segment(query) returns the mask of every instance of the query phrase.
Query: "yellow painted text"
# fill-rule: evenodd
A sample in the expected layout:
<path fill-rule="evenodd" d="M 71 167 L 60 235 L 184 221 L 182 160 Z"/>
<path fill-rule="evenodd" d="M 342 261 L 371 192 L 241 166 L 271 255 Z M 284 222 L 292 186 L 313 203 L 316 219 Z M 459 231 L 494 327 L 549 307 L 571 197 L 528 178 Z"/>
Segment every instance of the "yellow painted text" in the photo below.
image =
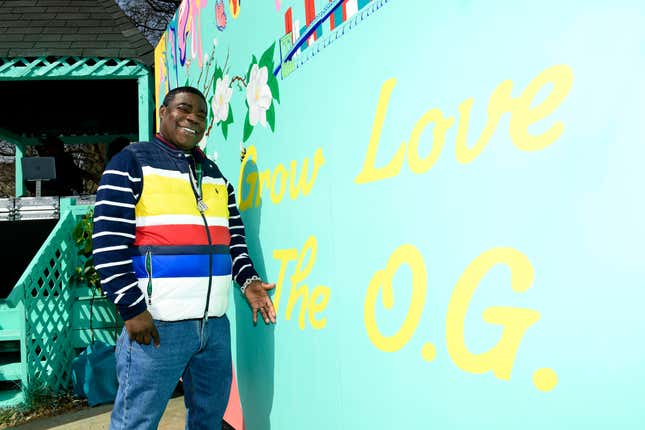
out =
<path fill-rule="evenodd" d="M 259 207 L 263 197 L 269 196 L 273 204 L 279 204 L 283 199 L 287 190 L 287 183 L 289 197 L 293 200 L 297 199 L 300 195 L 305 196 L 311 192 L 317 178 L 320 167 L 324 164 L 325 160 L 322 152 L 322 148 L 318 148 L 314 154 L 311 177 L 308 178 L 309 158 L 304 159 L 298 173 L 298 163 L 294 160 L 290 161 L 289 170 L 280 162 L 273 170 L 267 169 L 260 172 L 250 169 L 249 160 L 257 166 L 258 160 L 258 154 L 255 146 L 249 146 L 241 165 L 240 176 L 237 189 L 239 196 L 239 207 L 241 211 L 254 207 Z M 248 193 L 243 190 L 243 184 L 248 184 Z"/>
<path fill-rule="evenodd" d="M 565 65 L 557 65 L 544 70 L 530 83 L 519 97 L 512 98 L 513 81 L 505 80 L 493 92 L 488 103 L 488 117 L 485 127 L 473 146 L 469 148 L 467 141 L 472 107 L 475 99 L 469 98 L 460 104 L 455 150 L 456 159 L 461 163 L 470 163 L 478 157 L 490 141 L 503 114 L 510 113 L 510 121 L 509 134 L 514 145 L 521 150 L 530 151 L 542 150 L 555 142 L 564 132 L 564 123 L 557 121 L 541 134 L 534 135 L 529 132 L 529 127 L 550 116 L 563 103 L 573 84 L 573 73 L 570 67 Z M 430 170 L 436 163 L 444 147 L 447 132 L 455 122 L 454 117 L 445 117 L 441 110 L 434 108 L 423 114 L 412 129 L 408 143 L 402 142 L 388 163 L 381 167 L 376 167 L 376 159 L 387 110 L 397 79 L 391 78 L 383 84 L 377 104 L 374 121 L 363 167 L 355 179 L 356 183 L 362 184 L 391 178 L 399 174 L 407 157 L 410 168 L 415 174 L 421 174 Z M 428 155 L 424 157 L 420 155 L 419 144 L 423 132 L 431 125 L 433 126 L 431 145 Z M 547 97 L 536 106 L 533 106 L 541 89 L 549 85 L 553 86 Z"/>
<path fill-rule="evenodd" d="M 300 310 L 298 320 L 299 329 L 305 329 L 307 318 L 313 329 L 323 329 L 327 323 L 327 317 L 316 317 L 327 308 L 331 291 L 329 287 L 319 285 L 309 290 L 309 286 L 304 283 L 315 263 L 317 254 L 317 240 L 314 236 L 310 236 L 300 251 L 296 249 L 288 249 L 274 250 L 273 255 L 274 259 L 280 261 L 280 269 L 273 299 L 276 313 L 279 309 L 288 265 L 291 261 L 296 261 L 295 269 L 290 277 L 290 289 L 285 316 L 285 320 L 290 320 L 296 304 L 300 301 Z"/>

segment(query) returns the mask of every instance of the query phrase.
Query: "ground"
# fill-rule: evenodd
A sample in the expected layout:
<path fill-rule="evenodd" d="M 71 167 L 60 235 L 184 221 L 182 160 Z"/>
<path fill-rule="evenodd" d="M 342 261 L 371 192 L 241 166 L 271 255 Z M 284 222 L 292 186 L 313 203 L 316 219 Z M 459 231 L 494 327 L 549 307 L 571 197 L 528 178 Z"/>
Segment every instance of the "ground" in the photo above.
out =
<path fill-rule="evenodd" d="M 104 430 L 108 428 L 112 404 L 89 408 L 86 401 L 69 396 L 62 398 L 58 398 L 49 405 L 43 405 L 30 413 L 26 413 L 15 411 L 11 413 L 0 412 L 0 429 L 11 428 L 18 430 Z M 186 413 L 182 396 L 178 395 L 170 400 L 157 430 L 174 430 L 184 428 Z M 235 430 L 223 421 L 221 430 Z"/>
<path fill-rule="evenodd" d="M 71 395 L 65 395 L 61 396 L 43 396 L 40 398 L 32 400 L 29 404 L 17 407 L 0 409 L 0 429 L 3 429 L 26 423 L 41 418 L 55 416 L 88 408 L 87 400 L 77 398 Z"/>

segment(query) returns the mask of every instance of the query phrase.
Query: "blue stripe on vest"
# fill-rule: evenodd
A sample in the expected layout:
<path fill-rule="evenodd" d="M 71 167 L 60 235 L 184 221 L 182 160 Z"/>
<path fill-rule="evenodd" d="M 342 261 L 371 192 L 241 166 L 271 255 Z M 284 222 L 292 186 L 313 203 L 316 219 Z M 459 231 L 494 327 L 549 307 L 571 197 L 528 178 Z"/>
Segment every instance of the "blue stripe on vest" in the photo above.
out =
<path fill-rule="evenodd" d="M 201 277 L 208 277 L 209 273 L 208 266 L 209 255 L 152 255 L 152 278 L 159 278 Z M 220 276 L 231 275 L 232 262 L 229 254 L 214 254 L 212 276 Z M 145 255 L 132 257 L 134 271 L 137 278 L 148 278 L 148 273 L 146 272 Z"/>

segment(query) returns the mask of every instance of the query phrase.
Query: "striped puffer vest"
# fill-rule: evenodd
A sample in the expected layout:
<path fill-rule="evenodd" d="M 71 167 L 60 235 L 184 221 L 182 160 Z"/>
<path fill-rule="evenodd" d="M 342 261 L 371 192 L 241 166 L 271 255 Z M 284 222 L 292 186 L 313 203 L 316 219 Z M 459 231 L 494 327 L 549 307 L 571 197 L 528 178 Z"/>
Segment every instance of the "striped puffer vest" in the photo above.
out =
<path fill-rule="evenodd" d="M 232 279 L 231 268 L 228 198 L 227 184 L 217 166 L 206 158 L 197 161 L 197 169 L 191 169 L 191 165 L 196 166 L 193 158 L 159 144 L 142 143 L 130 146 L 142 170 L 142 191 L 135 206 L 136 239 L 131 249 L 133 266 L 139 287 L 144 294 L 148 309 L 154 319 L 169 321 L 191 319 L 204 317 L 208 307 L 208 316 L 221 316 L 226 312 Z M 202 213 L 198 207 L 199 193 L 206 207 Z"/>

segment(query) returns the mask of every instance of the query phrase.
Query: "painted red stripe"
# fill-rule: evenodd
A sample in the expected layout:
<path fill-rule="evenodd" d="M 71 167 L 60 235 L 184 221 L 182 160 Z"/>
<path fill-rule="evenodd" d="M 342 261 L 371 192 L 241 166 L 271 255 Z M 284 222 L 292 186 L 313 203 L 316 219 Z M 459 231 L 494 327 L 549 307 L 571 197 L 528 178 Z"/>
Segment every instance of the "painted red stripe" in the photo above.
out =
<path fill-rule="evenodd" d="M 305 5 L 306 21 L 307 27 L 315 18 L 315 7 L 314 0 L 305 0 Z"/>
<path fill-rule="evenodd" d="M 293 26 L 292 9 L 293 8 L 289 7 L 285 14 L 285 35 L 291 33 L 293 30 Z"/>
<path fill-rule="evenodd" d="M 208 245 L 208 240 L 204 226 L 192 225 L 164 225 L 162 226 L 157 226 L 137 227 L 134 245 L 139 246 L 147 245 L 156 246 L 204 245 Z M 213 245 L 230 245 L 230 235 L 228 227 L 216 226 L 209 227 Z"/>
<path fill-rule="evenodd" d="M 344 23 L 347 19 L 347 15 L 346 4 L 348 0 L 344 0 L 342 4 L 342 15 L 343 21 Z"/>
<path fill-rule="evenodd" d="M 333 12 L 330 16 L 330 30 L 334 30 L 335 26 L 335 12 Z M 329 0 L 330 4 L 333 0 Z"/>
<path fill-rule="evenodd" d="M 314 0 L 305 0 L 306 23 L 307 27 L 314 21 L 316 15 L 315 8 Z M 312 35 L 314 42 L 317 38 L 316 33 L 315 31 Z"/>

